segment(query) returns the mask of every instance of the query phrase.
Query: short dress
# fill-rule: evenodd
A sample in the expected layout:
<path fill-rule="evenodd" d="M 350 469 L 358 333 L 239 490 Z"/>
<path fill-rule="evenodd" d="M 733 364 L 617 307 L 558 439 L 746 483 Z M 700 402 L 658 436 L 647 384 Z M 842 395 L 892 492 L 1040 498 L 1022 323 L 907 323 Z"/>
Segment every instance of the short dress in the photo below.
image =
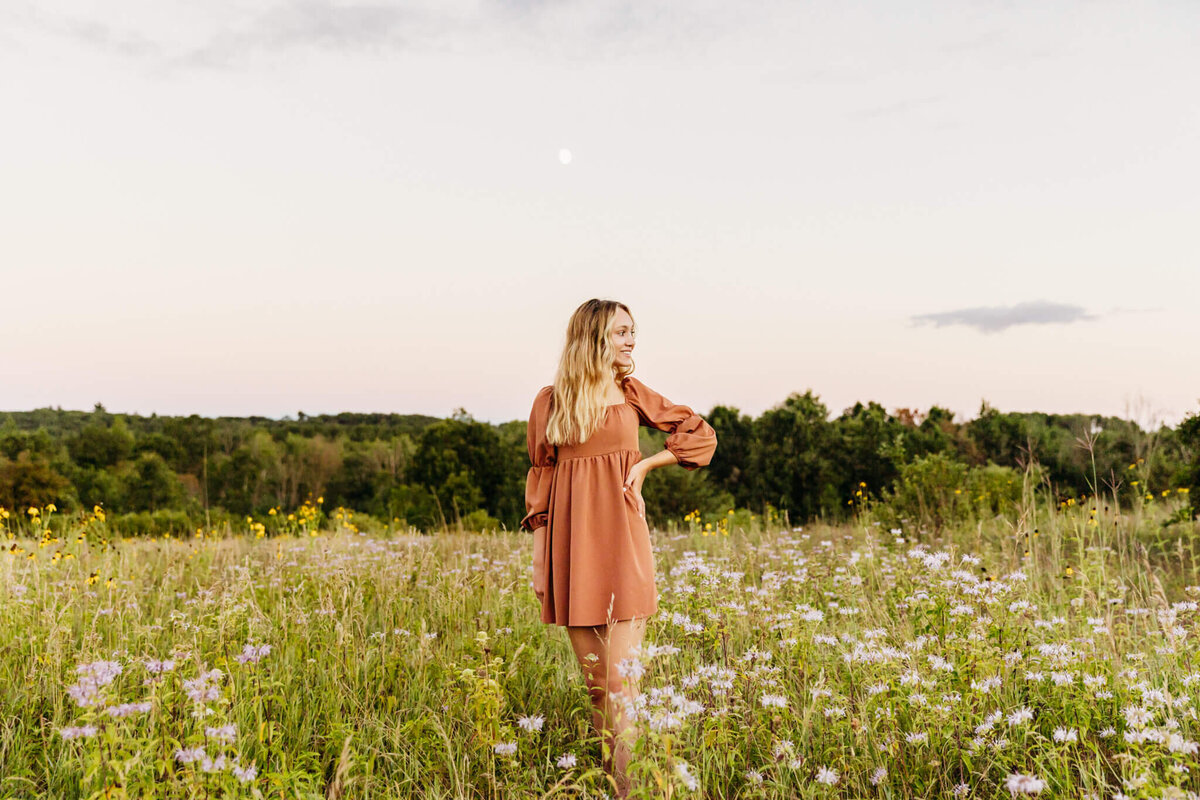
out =
<path fill-rule="evenodd" d="M 552 396 L 552 385 L 541 388 L 533 402 L 527 432 L 528 453 L 532 464 L 527 476 L 525 496 L 526 514 L 520 525 L 527 532 L 546 526 L 545 592 L 542 599 L 541 622 L 564 626 L 588 626 L 651 616 L 658 610 L 654 559 L 647 522 L 639 515 L 634 494 L 622 488 L 631 466 L 641 460 L 638 438 L 639 424 L 667 432 L 665 446 L 685 469 L 693 470 L 710 463 L 717 444 L 715 430 L 688 406 L 673 403 L 630 375 L 621 382 L 626 401 L 606 406 L 603 423 L 585 443 L 557 446 L 546 442 L 546 428 Z"/>

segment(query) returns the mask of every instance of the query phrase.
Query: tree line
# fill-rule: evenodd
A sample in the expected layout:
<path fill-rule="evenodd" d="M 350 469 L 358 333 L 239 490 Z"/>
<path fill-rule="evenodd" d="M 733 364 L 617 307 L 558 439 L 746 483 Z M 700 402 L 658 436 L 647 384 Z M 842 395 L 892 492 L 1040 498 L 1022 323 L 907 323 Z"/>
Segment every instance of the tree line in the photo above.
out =
<path fill-rule="evenodd" d="M 108 515 L 135 515 L 142 527 L 194 525 L 205 520 L 262 516 L 320 498 L 326 508 L 343 507 L 378 520 L 428 531 L 457 523 L 470 528 L 515 528 L 524 513 L 524 483 L 529 466 L 524 419 L 494 425 L 476 420 L 461 407 L 448 419 L 419 415 L 342 413 L 279 419 L 112 414 L 98 403 L 91 412 L 50 409 L 0 414 L 0 507 L 17 510 L 54 503 L 62 511 L 103 507 Z M 648 517 L 658 523 L 698 510 L 708 516 L 734 509 L 786 513 L 793 523 L 816 518 L 836 519 L 852 512 L 856 500 L 901 497 L 914 480 L 958 482 L 983 496 L 1007 484 L 1028 465 L 1036 463 L 1039 477 L 1058 497 L 1074 497 L 1102 490 L 1133 499 L 1150 493 L 1191 488 L 1191 504 L 1200 502 L 1200 416 L 1192 414 L 1176 428 L 1143 429 L 1132 420 L 1085 414 L 1003 413 L 984 403 L 975 419 L 959 421 L 945 408 L 887 410 L 876 402 L 858 403 L 835 416 L 813 392 L 795 393 L 755 418 L 720 404 L 702 415 L 717 432 L 719 444 L 711 465 L 703 470 L 653 470 L 644 487 Z M 641 448 L 648 454 L 662 448 L 666 433 L 641 428 Z M 969 482 L 971 475 L 991 475 L 991 490 Z"/>

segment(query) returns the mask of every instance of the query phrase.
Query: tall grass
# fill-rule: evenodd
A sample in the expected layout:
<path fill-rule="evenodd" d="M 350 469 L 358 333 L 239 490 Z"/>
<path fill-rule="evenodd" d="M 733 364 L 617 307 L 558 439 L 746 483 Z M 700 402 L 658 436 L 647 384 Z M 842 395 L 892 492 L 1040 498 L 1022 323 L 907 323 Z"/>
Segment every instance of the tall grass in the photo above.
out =
<path fill-rule="evenodd" d="M 660 604 L 641 651 L 620 667 L 641 677 L 632 773 L 640 797 L 991 797 L 1033 793 L 1056 797 L 1175 797 L 1200 791 L 1197 767 L 1197 530 L 1175 493 L 1123 509 L 1095 495 L 1058 504 L 1028 485 L 1012 514 L 964 519 L 933 532 L 864 502 L 852 524 L 799 527 L 735 515 L 706 524 L 695 515 L 654 532 Z M 202 530 L 185 538 L 117 538 L 95 515 L 56 526 L 44 508 L 20 530 L 12 524 L 0 568 L 0 797 L 217 797 L 426 798 L 600 797 L 611 790 L 602 769 L 583 677 L 562 628 L 541 624 L 530 584 L 531 537 L 523 533 L 374 536 L 345 524 L 304 536 L 221 535 Z"/>

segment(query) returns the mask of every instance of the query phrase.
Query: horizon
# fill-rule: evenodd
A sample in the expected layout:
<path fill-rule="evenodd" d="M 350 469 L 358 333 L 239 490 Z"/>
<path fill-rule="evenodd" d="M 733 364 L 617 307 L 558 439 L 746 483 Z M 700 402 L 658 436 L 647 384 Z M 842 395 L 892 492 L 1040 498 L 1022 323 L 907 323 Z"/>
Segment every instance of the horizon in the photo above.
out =
<path fill-rule="evenodd" d="M 13 414 L 25 414 L 43 411 L 90 414 L 96 411 L 95 406 L 100 404 L 104 413 L 115 416 L 186 418 L 195 415 L 207 419 L 265 419 L 275 422 L 302 421 L 298 415 L 303 414 L 306 420 L 318 417 L 345 414 L 409 416 L 423 416 L 439 419 L 450 419 L 460 407 L 475 421 L 497 426 L 516 421 L 526 422 L 526 417 L 496 420 L 478 417 L 467 408 L 459 405 L 446 414 L 389 410 L 348 410 L 311 412 L 300 409 L 293 413 L 276 416 L 255 413 L 211 415 L 197 413 L 168 413 L 112 410 L 101 402 L 86 409 L 48 406 L 22 410 L 0 410 L 0 418 Z M 923 418 L 935 406 L 952 413 L 952 421 L 957 424 L 965 424 L 979 418 L 984 404 L 1002 414 L 1044 414 L 1050 416 L 1074 416 L 1124 420 L 1134 423 L 1147 433 L 1165 427 L 1175 429 L 1184 419 L 1173 421 L 1150 417 L 1145 408 L 1125 414 L 1101 414 L 1097 412 L 1077 411 L 1053 412 L 1038 410 L 1002 409 L 982 398 L 980 408 L 973 414 L 964 416 L 956 411 L 935 404 L 922 408 L 884 405 L 877 400 L 859 400 L 865 407 L 874 401 L 882 406 L 891 417 L 898 417 L 900 411 L 914 411 Z M 793 392 L 802 396 L 809 390 L 828 409 L 828 419 L 834 420 L 854 407 L 855 402 L 839 409 L 829 406 L 817 391 L 806 389 Z M 711 412 L 713 407 L 722 405 L 737 410 L 739 414 L 758 419 L 764 412 L 782 405 L 785 398 L 755 414 L 720 402 L 704 409 L 692 409 L 702 414 Z"/>

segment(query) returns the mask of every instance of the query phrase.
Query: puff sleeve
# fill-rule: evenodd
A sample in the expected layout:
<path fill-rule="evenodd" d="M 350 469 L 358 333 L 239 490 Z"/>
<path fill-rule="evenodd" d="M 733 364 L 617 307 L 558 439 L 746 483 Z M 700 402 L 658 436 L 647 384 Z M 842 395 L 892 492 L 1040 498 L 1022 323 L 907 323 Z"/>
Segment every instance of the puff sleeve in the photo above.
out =
<path fill-rule="evenodd" d="M 552 391 L 552 386 L 546 386 L 540 390 L 533 403 L 527 429 L 527 448 L 532 465 L 527 474 L 525 494 L 526 514 L 519 525 L 522 529 L 531 532 L 547 524 L 551 483 L 556 462 L 556 447 L 546 441 L 546 428 Z"/>
<path fill-rule="evenodd" d="M 717 446 L 716 431 L 688 406 L 673 403 L 632 376 L 626 378 L 626 395 L 636 409 L 642 425 L 664 431 L 669 434 L 665 441 L 665 447 L 675 455 L 680 465 L 691 471 L 709 464 Z"/>

